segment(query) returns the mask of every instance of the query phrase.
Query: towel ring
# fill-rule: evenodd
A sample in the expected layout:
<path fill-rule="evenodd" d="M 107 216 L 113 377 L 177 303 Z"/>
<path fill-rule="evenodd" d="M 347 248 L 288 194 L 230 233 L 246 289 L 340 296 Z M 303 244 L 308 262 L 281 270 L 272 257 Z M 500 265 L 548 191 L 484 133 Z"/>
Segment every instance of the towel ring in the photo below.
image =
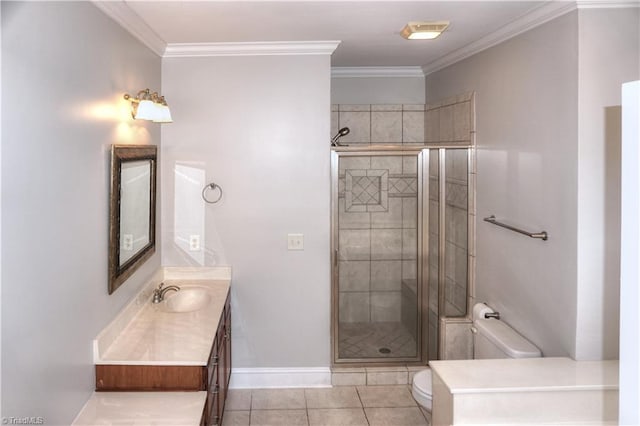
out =
<path fill-rule="evenodd" d="M 212 182 L 208 184 L 203 188 L 202 193 L 202 197 L 204 201 L 211 204 L 216 203 L 222 198 L 223 194 L 222 188 L 218 185 L 217 184 Z M 219 193 L 218 197 L 214 200 L 206 198 L 206 193 L 208 189 L 209 189 L 213 190 L 218 189 Z"/>

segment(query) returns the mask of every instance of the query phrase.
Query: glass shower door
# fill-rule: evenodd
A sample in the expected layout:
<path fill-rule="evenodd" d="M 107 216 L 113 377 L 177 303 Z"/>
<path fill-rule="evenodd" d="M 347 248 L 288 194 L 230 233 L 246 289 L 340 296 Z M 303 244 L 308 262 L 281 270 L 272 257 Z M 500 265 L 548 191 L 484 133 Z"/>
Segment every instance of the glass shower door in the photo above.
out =
<path fill-rule="evenodd" d="M 469 246 L 469 208 L 471 157 L 470 148 L 440 148 L 429 150 L 429 166 L 425 173 L 428 178 L 428 234 L 427 268 L 425 281 L 428 295 L 427 302 L 426 325 L 428 342 L 425 349 L 428 360 L 436 360 L 444 356 L 441 352 L 441 333 L 442 319 L 451 318 L 464 318 L 467 314 L 469 283 L 469 265 L 470 261 Z"/>
<path fill-rule="evenodd" d="M 428 329 L 427 360 L 438 360 L 438 352 L 440 313 L 439 305 L 440 287 L 440 164 L 439 149 L 429 149 L 429 170 L 425 173 L 428 177 L 428 218 L 428 257 L 427 262 L 428 266 L 427 289 L 428 287 L 427 315 Z"/>
<path fill-rule="evenodd" d="M 441 315 L 451 318 L 456 317 L 463 317 L 467 314 L 469 275 L 468 271 L 469 255 L 469 233 L 468 229 L 469 215 L 469 177 L 470 149 L 449 149 L 443 150 L 445 155 L 444 166 L 444 212 L 443 223 L 445 236 L 443 240 L 444 258 L 443 304 L 441 308 Z"/>
<path fill-rule="evenodd" d="M 334 176 L 337 172 L 337 197 L 334 196 L 334 296 L 334 362 L 364 362 L 378 359 L 404 361 L 418 361 L 421 357 L 421 264 L 421 250 L 422 184 L 422 152 L 381 152 L 351 153 L 334 153 Z"/>

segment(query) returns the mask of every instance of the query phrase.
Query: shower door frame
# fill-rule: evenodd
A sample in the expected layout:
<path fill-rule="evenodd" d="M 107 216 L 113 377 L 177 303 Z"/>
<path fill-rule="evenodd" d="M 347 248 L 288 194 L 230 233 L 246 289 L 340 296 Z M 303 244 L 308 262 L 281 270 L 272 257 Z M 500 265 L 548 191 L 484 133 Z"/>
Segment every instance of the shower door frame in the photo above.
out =
<path fill-rule="evenodd" d="M 424 335 L 423 330 L 429 331 L 426 322 L 428 318 L 428 291 L 423 290 L 424 271 L 428 266 L 425 261 L 428 257 L 428 232 L 424 232 L 429 223 L 428 208 L 424 210 L 428 203 L 428 185 L 424 188 L 424 173 L 428 172 L 429 162 L 429 148 L 423 145 L 417 146 L 407 146 L 364 145 L 360 146 L 333 147 L 331 151 L 331 279 L 332 283 L 331 300 L 331 342 L 332 358 L 331 363 L 332 367 L 347 366 L 368 366 L 396 364 L 401 365 L 423 365 L 426 361 L 428 336 Z M 416 357 L 352 358 L 339 358 L 339 351 L 339 256 L 338 249 L 339 231 L 338 227 L 339 169 L 339 157 L 361 157 L 363 156 L 415 156 L 417 160 L 417 217 L 416 221 L 417 233 L 416 279 L 417 285 L 417 298 Z"/>
<path fill-rule="evenodd" d="M 475 153 L 474 144 L 451 142 L 442 144 L 410 145 L 370 145 L 333 147 L 331 151 L 331 308 L 331 335 L 332 367 L 358 366 L 425 365 L 429 360 L 429 293 L 428 289 L 429 267 L 429 169 L 431 150 L 438 156 L 438 199 L 440 199 L 438 225 L 439 229 L 438 240 L 438 304 L 437 346 L 438 359 L 443 359 L 443 347 L 441 321 L 446 318 L 466 321 L 470 318 L 469 299 L 475 295 L 475 262 L 471 261 L 475 251 Z M 339 237 L 338 220 L 338 206 L 339 158 L 343 156 L 394 156 L 392 155 L 416 156 L 418 161 L 417 230 L 417 300 L 419 300 L 416 343 L 417 352 L 416 357 L 352 358 L 340 359 L 338 346 L 339 308 L 338 241 Z M 445 316 L 445 256 L 446 226 L 444 218 L 446 210 L 446 153 L 447 149 L 467 149 L 468 194 L 467 265 L 467 306 L 466 315 L 449 317 Z"/>

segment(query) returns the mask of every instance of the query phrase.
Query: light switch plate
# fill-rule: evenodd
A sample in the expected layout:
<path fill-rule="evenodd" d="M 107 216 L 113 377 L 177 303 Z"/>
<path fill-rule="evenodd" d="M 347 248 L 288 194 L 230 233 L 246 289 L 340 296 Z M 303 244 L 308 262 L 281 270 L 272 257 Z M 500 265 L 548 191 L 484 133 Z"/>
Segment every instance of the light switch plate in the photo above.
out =
<path fill-rule="evenodd" d="M 304 235 L 302 234 L 288 234 L 287 237 L 287 246 L 288 250 L 304 250 Z"/>

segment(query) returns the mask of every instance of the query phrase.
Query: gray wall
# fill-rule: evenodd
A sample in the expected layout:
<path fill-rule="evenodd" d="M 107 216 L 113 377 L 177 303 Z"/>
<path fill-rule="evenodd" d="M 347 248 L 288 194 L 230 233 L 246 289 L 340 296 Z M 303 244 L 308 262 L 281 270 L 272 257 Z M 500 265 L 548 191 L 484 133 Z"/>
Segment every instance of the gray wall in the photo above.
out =
<path fill-rule="evenodd" d="M 232 292 L 234 363 L 235 368 L 306 367 L 328 367 L 330 350 L 329 332 L 330 328 L 330 142 L 330 55 L 191 58 L 164 58 L 163 63 L 163 92 L 171 102 L 174 124 L 163 127 L 163 265 L 230 265 L 234 268 Z M 205 183 L 215 182 L 223 188 L 224 196 L 218 204 L 204 204 L 200 194 Z M 287 233 L 304 233 L 304 251 L 287 251 Z M 183 239 L 200 234 L 201 250 L 190 250 Z"/>
<path fill-rule="evenodd" d="M 80 2 L 56 3 L 2 2 L 2 389 L 2 416 L 42 416 L 47 424 L 69 424 L 89 397 L 95 386 L 92 353 L 92 340 L 160 264 L 160 254 L 156 254 L 133 277 L 111 296 L 107 294 L 108 215 L 110 143 L 160 144 L 160 133 L 158 124 L 146 125 L 133 121 L 122 95 L 145 88 L 160 89 L 160 59 L 90 3 Z"/>
<path fill-rule="evenodd" d="M 578 90 L 577 79 L 577 13 L 571 13 L 428 76 L 426 86 L 427 104 L 468 91 L 476 91 L 477 191 L 477 239 L 476 300 L 486 302 L 501 313 L 503 319 L 541 348 L 545 356 L 575 355 L 576 288 L 577 146 L 577 110 Z M 511 223 L 536 231 L 545 229 L 550 235 L 549 241 L 533 240 L 486 223 L 480 219 L 492 214 Z"/>
<path fill-rule="evenodd" d="M 477 91 L 477 197 L 478 219 L 492 214 L 533 230 L 546 230 L 550 236 L 549 242 L 534 241 L 489 225 L 479 220 L 477 224 L 477 268 L 476 297 L 501 311 L 503 319 L 539 346 L 545 356 L 569 355 L 577 359 L 615 359 L 618 355 L 620 203 L 619 196 L 620 128 L 620 84 L 640 78 L 640 9 L 623 9 L 585 9 L 573 12 L 427 77 L 427 103 L 468 89 Z"/>
<path fill-rule="evenodd" d="M 579 9 L 579 42 L 578 167 L 578 272 L 576 357 L 580 359 L 618 359 L 620 257 L 620 177 L 621 115 L 621 85 L 625 82 L 640 79 L 640 8 L 627 9 Z"/>
<path fill-rule="evenodd" d="M 331 80 L 331 104 L 425 104 L 425 77 L 334 77 Z"/>

